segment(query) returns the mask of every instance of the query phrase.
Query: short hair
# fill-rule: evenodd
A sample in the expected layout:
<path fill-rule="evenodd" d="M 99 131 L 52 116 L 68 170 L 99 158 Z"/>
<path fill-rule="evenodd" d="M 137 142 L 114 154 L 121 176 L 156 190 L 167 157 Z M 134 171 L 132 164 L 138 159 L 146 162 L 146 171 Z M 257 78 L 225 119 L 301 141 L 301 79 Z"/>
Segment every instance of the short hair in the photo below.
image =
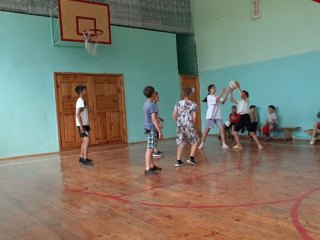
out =
<path fill-rule="evenodd" d="M 237 106 L 234 105 L 230 108 L 236 108 L 237 110 Z"/>
<path fill-rule="evenodd" d="M 247 96 L 248 99 L 249 97 L 249 93 L 245 90 L 241 91 Z"/>
<path fill-rule="evenodd" d="M 80 94 L 80 93 L 86 89 L 86 86 L 82 85 L 78 85 L 75 87 L 75 91 L 79 96 Z"/>
<path fill-rule="evenodd" d="M 192 94 L 192 89 L 190 87 L 186 87 L 182 89 L 182 91 L 183 97 L 190 96 L 191 92 Z"/>
<path fill-rule="evenodd" d="M 274 110 L 275 110 L 275 106 L 273 105 L 269 105 L 268 108 L 270 108 Z"/>
<path fill-rule="evenodd" d="M 257 107 L 255 105 L 251 105 L 250 108 L 250 109 L 255 108 Z"/>
<path fill-rule="evenodd" d="M 148 98 L 152 97 L 153 93 L 155 92 L 155 88 L 152 86 L 146 86 L 143 91 L 143 94 Z"/>

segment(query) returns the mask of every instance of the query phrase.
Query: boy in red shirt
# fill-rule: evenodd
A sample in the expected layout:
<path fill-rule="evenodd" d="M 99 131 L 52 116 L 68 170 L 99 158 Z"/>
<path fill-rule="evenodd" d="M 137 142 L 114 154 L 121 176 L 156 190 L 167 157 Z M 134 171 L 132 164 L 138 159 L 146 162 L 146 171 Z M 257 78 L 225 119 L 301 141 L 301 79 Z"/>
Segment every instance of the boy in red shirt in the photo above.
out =
<path fill-rule="evenodd" d="M 231 128 L 232 133 L 234 130 L 234 126 L 238 123 L 240 119 L 240 115 L 237 112 L 237 108 L 236 106 L 232 106 L 231 111 L 232 109 L 232 111 L 229 116 L 229 120 L 225 122 L 224 126 L 226 131 L 225 130 L 228 139 L 230 139 L 230 134 L 229 129 Z"/>

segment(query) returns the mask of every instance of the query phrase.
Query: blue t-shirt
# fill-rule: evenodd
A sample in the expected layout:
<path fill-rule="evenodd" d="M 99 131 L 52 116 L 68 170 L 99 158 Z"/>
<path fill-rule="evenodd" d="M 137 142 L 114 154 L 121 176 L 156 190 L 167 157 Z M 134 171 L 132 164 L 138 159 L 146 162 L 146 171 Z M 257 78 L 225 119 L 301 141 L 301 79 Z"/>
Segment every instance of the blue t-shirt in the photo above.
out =
<path fill-rule="evenodd" d="M 156 113 L 156 106 L 154 102 L 147 100 L 144 105 L 143 109 L 144 113 L 144 128 L 151 131 L 156 132 L 156 129 L 152 121 L 152 113 Z"/>

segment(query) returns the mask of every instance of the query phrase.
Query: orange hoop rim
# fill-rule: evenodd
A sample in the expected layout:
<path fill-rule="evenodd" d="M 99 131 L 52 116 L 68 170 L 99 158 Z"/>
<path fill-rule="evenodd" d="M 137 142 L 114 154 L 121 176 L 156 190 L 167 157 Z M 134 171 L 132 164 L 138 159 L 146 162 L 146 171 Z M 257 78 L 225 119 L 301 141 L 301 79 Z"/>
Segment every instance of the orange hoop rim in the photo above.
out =
<path fill-rule="evenodd" d="M 84 29 L 83 32 L 85 34 L 89 33 L 91 37 L 92 36 L 98 36 L 103 34 L 103 30 L 99 29 Z"/>

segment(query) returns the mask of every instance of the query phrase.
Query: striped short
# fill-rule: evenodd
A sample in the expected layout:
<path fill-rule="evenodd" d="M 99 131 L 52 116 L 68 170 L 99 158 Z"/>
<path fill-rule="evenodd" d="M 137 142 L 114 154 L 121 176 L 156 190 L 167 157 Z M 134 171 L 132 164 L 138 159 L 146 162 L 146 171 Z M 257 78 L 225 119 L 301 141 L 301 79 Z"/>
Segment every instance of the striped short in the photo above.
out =
<path fill-rule="evenodd" d="M 157 148 L 158 140 L 158 136 L 157 132 L 151 132 L 153 131 L 146 133 L 147 137 L 147 149 L 152 149 Z"/>

